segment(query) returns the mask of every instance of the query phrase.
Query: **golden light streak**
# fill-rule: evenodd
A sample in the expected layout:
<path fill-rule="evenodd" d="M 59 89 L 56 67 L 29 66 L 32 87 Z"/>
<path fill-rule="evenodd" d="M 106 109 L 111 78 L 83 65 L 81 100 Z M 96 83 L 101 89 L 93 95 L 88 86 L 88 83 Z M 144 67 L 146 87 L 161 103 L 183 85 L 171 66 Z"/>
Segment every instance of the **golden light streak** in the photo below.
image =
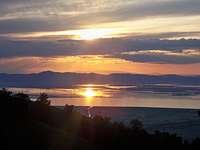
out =
<path fill-rule="evenodd" d="M 58 38 L 59 36 L 66 37 L 66 39 L 81 40 L 91 40 L 101 38 L 109 38 L 113 37 L 114 34 L 117 33 L 116 29 L 108 28 L 83 28 L 85 29 L 69 30 L 59 31 L 45 32 L 41 32 L 25 33 L 21 34 L 21 33 L 3 35 L 5 36 L 9 36 L 15 38 L 31 38 L 50 37 L 54 37 Z"/>
<path fill-rule="evenodd" d="M 185 16 L 181 17 L 179 16 L 153 17 L 136 20 L 123 21 L 113 22 L 97 23 L 99 24 L 91 23 L 80 26 L 80 28 L 72 30 L 52 31 L 39 32 L 17 33 L 12 33 L 4 34 L 0 35 L 8 37 L 26 39 L 46 37 L 44 38 L 55 38 L 81 40 L 91 40 L 101 38 L 112 38 L 128 36 L 136 37 L 141 36 L 154 34 L 174 32 L 195 32 L 199 31 L 200 20 L 200 15 L 196 15 L 198 16 Z M 200 36 L 195 34 L 196 35 L 191 35 L 188 37 L 193 38 L 199 38 Z M 177 38 L 178 37 L 171 37 L 173 38 Z M 176 21 L 179 20 L 178 22 Z"/>
<path fill-rule="evenodd" d="M 192 75 L 196 75 L 200 74 L 200 70 L 195 68 L 200 68 L 200 63 L 192 64 L 163 64 L 145 63 L 133 62 L 120 59 L 116 58 L 109 58 L 101 56 L 70 56 L 66 57 L 46 58 L 45 59 L 41 57 L 33 57 L 25 58 L 27 57 L 4 59 L 0 60 L 0 67 L 3 69 L 7 70 L 7 72 L 11 72 L 14 70 L 20 70 L 21 68 L 25 68 L 22 72 L 27 73 L 39 72 L 48 70 L 60 72 L 66 72 L 91 73 L 89 72 L 105 74 L 114 73 L 128 73 L 151 74 L 173 74 Z M 10 66 L 8 67 L 2 67 L 6 65 Z"/>

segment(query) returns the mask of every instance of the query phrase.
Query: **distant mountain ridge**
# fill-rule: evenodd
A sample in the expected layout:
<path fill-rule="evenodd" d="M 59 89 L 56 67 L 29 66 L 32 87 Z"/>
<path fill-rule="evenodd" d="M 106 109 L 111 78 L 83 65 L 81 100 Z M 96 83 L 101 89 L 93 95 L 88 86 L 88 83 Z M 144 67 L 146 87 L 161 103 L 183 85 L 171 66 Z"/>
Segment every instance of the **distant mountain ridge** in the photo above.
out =
<path fill-rule="evenodd" d="M 28 74 L 12 74 L 0 73 L 0 87 L 19 87 L 52 88 L 58 88 L 58 87 L 62 88 L 76 85 L 81 84 L 103 84 L 120 85 L 153 84 L 172 84 L 193 85 L 200 85 L 200 75 L 198 76 L 191 76 L 169 75 L 154 75 L 134 74 L 130 74 L 116 73 L 107 75 L 92 73 L 76 73 L 68 72 L 62 73 L 58 72 L 46 71 L 44 72 Z"/>

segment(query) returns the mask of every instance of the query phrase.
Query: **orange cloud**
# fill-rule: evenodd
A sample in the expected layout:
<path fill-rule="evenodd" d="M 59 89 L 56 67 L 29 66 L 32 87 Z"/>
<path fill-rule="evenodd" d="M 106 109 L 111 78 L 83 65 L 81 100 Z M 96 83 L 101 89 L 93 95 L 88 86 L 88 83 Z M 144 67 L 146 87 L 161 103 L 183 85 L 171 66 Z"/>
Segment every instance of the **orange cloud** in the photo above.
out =
<path fill-rule="evenodd" d="M 62 72 L 90 72 L 106 74 L 119 72 L 122 73 L 128 73 L 151 74 L 182 74 L 187 75 L 200 74 L 200 70 L 195 68 L 200 68 L 200 63 L 192 64 L 162 64 L 142 63 L 138 63 L 124 60 L 116 58 L 107 58 L 101 55 L 94 56 L 90 55 L 81 56 L 77 56 L 59 57 L 52 58 L 34 57 L 16 58 L 2 59 L 0 62 L 0 67 L 3 72 L 8 72 L 12 73 L 21 72 L 28 73 L 45 71 L 48 70 Z"/>

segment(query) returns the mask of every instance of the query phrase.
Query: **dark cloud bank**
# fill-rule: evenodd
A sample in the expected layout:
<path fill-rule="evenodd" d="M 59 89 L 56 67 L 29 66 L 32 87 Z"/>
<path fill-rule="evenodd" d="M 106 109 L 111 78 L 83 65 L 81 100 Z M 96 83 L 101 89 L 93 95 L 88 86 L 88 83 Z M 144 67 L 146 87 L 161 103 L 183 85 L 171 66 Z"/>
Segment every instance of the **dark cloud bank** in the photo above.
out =
<path fill-rule="evenodd" d="M 106 57 L 112 57 L 119 58 L 131 61 L 142 62 L 164 63 L 179 64 L 185 64 L 200 63 L 200 40 L 191 39 L 189 40 L 182 39 L 180 40 L 170 40 L 148 39 L 142 39 L 120 38 L 100 39 L 92 42 L 73 40 L 48 41 L 37 41 L 39 40 L 31 41 L 26 41 L 3 39 L 0 42 L 0 58 L 23 57 L 50 57 L 65 56 L 88 55 L 106 55 Z M 188 49 L 191 49 L 191 51 L 187 52 Z M 154 52 L 152 53 L 152 49 Z"/>

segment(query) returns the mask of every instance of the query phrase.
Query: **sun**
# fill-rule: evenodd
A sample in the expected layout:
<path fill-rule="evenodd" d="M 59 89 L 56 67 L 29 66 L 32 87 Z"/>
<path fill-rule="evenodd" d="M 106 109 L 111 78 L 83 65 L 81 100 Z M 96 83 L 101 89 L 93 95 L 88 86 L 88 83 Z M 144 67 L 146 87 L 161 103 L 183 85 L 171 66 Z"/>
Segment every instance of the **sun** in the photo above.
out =
<path fill-rule="evenodd" d="M 83 30 L 79 32 L 79 38 L 82 40 L 92 40 L 106 37 L 106 36 L 108 33 L 108 31 L 104 29 L 85 29 L 87 30 Z"/>

